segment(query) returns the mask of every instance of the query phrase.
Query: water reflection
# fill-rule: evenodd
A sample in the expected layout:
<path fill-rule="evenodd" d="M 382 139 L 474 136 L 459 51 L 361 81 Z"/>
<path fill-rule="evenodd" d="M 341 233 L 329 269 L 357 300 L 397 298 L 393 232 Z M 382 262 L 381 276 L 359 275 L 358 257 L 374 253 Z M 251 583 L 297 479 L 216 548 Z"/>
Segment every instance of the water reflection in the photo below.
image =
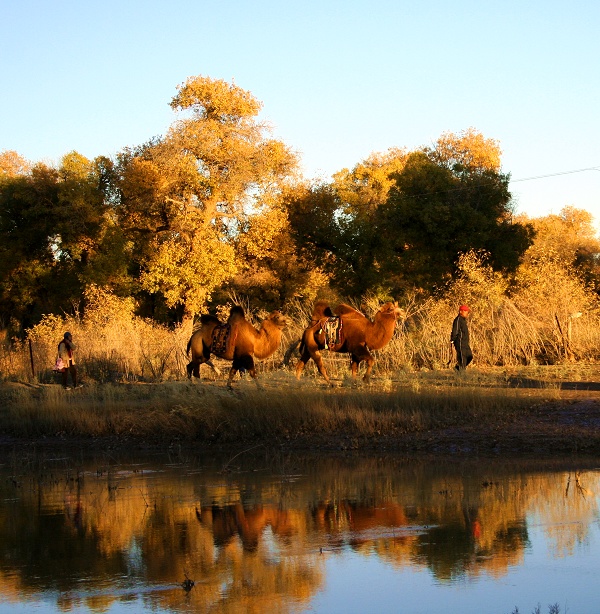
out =
<path fill-rule="evenodd" d="M 208 465 L 119 464 L 109 467 L 94 462 L 75 471 L 68 460 L 58 469 L 48 460 L 41 469 L 25 471 L 9 465 L 2 469 L 0 489 L 0 602 L 17 605 L 44 601 L 48 612 L 86 608 L 92 611 L 151 611 L 251 612 L 332 611 L 321 602 L 334 572 L 330 561 L 353 557 L 412 574 L 428 572 L 431 586 L 455 588 L 482 577 L 489 584 L 526 565 L 526 557 L 532 550 L 531 532 L 542 535 L 551 557 L 573 557 L 581 545 L 589 544 L 597 522 L 598 471 L 535 471 L 490 464 L 440 464 L 384 459 L 330 459 L 320 460 L 278 459 L 278 463 L 247 459 L 242 467 L 224 473 Z M 528 612 L 538 601 L 554 597 L 543 594 L 520 606 Z M 352 604 L 340 596 L 343 611 L 352 611 Z M 509 612 L 516 605 L 512 594 L 504 611 Z"/>

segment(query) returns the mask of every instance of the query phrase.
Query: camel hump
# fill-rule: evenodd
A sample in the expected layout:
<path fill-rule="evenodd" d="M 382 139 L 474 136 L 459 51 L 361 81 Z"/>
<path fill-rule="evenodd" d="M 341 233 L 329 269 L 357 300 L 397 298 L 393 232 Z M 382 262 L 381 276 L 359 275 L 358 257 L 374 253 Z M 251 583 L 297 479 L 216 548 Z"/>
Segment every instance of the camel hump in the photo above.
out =
<path fill-rule="evenodd" d="M 228 323 L 230 323 L 241 320 L 245 320 L 245 313 L 242 307 L 238 305 L 234 305 L 231 309 L 229 314 Z"/>
<path fill-rule="evenodd" d="M 360 317 L 365 318 L 364 314 L 350 306 L 342 303 L 337 306 L 334 310 L 335 315 L 350 317 Z"/>
<path fill-rule="evenodd" d="M 206 325 L 211 323 L 220 324 L 219 320 L 216 316 L 208 314 L 202 314 L 200 317 L 200 324 L 202 325 Z"/>
<path fill-rule="evenodd" d="M 317 320 L 321 319 L 325 317 L 333 317 L 334 314 L 326 300 L 319 300 L 315 302 L 313 310 L 312 319 Z"/>

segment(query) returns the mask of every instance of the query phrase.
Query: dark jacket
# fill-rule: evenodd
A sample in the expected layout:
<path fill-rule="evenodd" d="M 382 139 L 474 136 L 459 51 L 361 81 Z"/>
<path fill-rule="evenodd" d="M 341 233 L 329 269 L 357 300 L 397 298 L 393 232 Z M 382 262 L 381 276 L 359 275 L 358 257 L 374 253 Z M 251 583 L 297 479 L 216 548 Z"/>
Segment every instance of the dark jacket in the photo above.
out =
<path fill-rule="evenodd" d="M 456 349 L 470 349 L 469 336 L 469 332 L 466 318 L 458 314 L 454 320 L 450 340 Z"/>

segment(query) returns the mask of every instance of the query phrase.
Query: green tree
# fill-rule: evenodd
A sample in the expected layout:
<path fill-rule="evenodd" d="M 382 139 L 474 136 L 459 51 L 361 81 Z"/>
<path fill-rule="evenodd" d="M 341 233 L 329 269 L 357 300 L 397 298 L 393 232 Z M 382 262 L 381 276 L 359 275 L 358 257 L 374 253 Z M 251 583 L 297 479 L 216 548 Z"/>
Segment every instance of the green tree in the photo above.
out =
<path fill-rule="evenodd" d="M 28 165 L 18 164 L 18 172 L 4 172 L 0 177 L 0 310 L 5 322 L 12 320 L 12 327 L 15 331 L 36 322 L 42 314 L 70 309 L 74 302 L 79 303 L 86 280 L 86 273 L 94 257 L 105 226 L 105 209 L 97 165 L 75 152 L 63 156 L 58 169 L 44 164 Z"/>
<path fill-rule="evenodd" d="M 48 290 L 54 261 L 53 242 L 56 214 L 58 207 L 58 175 L 55 170 L 44 165 L 36 165 L 30 172 L 11 174 L 5 173 L 0 179 L 0 311 L 4 327 L 10 324 L 11 332 L 19 332 L 23 324 L 29 324 L 43 306 L 48 305 Z"/>
<path fill-rule="evenodd" d="M 459 255 L 472 249 L 484 250 L 490 254 L 490 261 L 495 270 L 515 270 L 523 254 L 531 242 L 533 234 L 532 226 L 514 222 L 512 218 L 511 196 L 508 188 L 509 176 L 499 170 L 500 153 L 497 143 L 470 130 L 460 135 L 444 134 L 434 148 L 423 148 L 408 155 L 404 168 L 395 176 L 395 186 L 391 189 L 386 207 L 386 220 L 382 227 L 382 246 L 388 252 L 384 257 L 388 274 L 394 277 L 396 287 L 415 285 L 424 288 L 433 288 L 453 273 Z"/>
<path fill-rule="evenodd" d="M 418 288 L 429 290 L 442 283 L 454 272 L 460 254 L 473 249 L 490 253 L 490 261 L 496 270 L 515 270 L 534 233 L 529 225 L 516 223 L 512 219 L 511 196 L 508 189 L 509 176 L 500 171 L 500 149 L 498 143 L 471 128 L 459 134 L 445 133 L 432 147 L 424 147 L 408 153 L 401 149 L 391 149 L 385 154 L 374 154 L 350 170 L 345 169 L 334 175 L 333 182 L 313 185 L 286 203 L 295 240 L 302 249 L 309 251 L 330 276 L 335 287 L 344 294 L 359 296 L 368 292 L 383 296 Z"/>
<path fill-rule="evenodd" d="M 367 292 L 387 293 L 389 287 L 382 273 L 381 250 L 381 207 L 386 203 L 390 189 L 394 184 L 393 176 L 403 168 L 406 158 L 405 150 L 391 149 L 384 154 L 373 154 L 350 170 L 345 169 L 335 174 L 332 183 L 318 183 L 298 191 L 286 203 L 294 236 L 299 246 L 330 275 L 333 284 L 342 294 L 359 296 Z"/>

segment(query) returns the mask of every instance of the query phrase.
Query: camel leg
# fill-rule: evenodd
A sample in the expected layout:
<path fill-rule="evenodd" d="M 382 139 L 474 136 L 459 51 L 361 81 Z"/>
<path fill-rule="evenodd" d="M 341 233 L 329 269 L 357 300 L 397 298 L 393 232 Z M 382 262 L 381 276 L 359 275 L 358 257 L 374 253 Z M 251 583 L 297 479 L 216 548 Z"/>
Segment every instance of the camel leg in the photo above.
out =
<path fill-rule="evenodd" d="M 244 356 L 243 359 L 244 367 L 248 372 L 251 377 L 255 382 L 259 390 L 261 387 L 260 383 L 257 377 L 256 367 L 254 361 L 253 356 Z"/>
<path fill-rule="evenodd" d="M 258 378 L 257 377 L 256 368 L 254 367 L 250 369 L 248 369 L 248 372 L 252 378 L 256 385 L 259 390 L 262 390 L 263 388 Z"/>
<path fill-rule="evenodd" d="M 354 354 L 352 354 L 351 359 L 351 374 L 353 379 L 357 378 L 359 366 L 361 361 L 361 358 L 360 358 Z"/>
<path fill-rule="evenodd" d="M 210 359 L 210 349 L 203 341 L 202 346 L 202 354 L 198 357 L 195 352 L 192 352 L 192 359 L 186 368 L 188 377 L 190 380 L 193 376 L 199 379 L 200 377 L 200 364 L 208 364 L 217 375 L 220 375 L 220 371 L 216 368 Z"/>
<path fill-rule="evenodd" d="M 208 365 L 212 370 L 215 374 L 216 376 L 220 376 L 222 374 L 221 373 L 220 369 L 215 366 L 211 360 L 206 360 L 204 364 Z"/>
<path fill-rule="evenodd" d="M 373 357 L 369 354 L 366 358 L 367 366 L 365 374 L 362 380 L 366 382 L 367 383 L 371 382 L 370 381 L 370 375 L 375 361 Z"/>
<path fill-rule="evenodd" d="M 312 357 L 316 364 L 319 372 L 330 386 L 334 386 L 333 385 L 328 375 L 324 365 L 322 357 L 320 351 L 317 351 L 312 354 Z"/>
<path fill-rule="evenodd" d="M 351 361 L 351 366 L 352 378 L 356 379 L 358 375 L 359 366 L 361 362 L 365 361 L 367 364 L 366 372 L 362 380 L 368 383 L 370 379 L 370 375 L 374 362 L 374 360 L 367 348 L 360 348 L 361 351 L 352 354 Z"/>
<path fill-rule="evenodd" d="M 302 341 L 300 338 L 299 340 L 295 341 L 291 344 L 286 351 L 282 362 L 282 366 L 288 367 L 293 353 L 300 345 Z"/>
<path fill-rule="evenodd" d="M 193 359 L 186 367 L 187 373 L 188 378 L 190 379 L 193 377 L 200 378 L 200 366 L 201 362 L 197 359 Z"/>
<path fill-rule="evenodd" d="M 227 387 L 231 390 L 234 376 L 239 371 L 248 371 L 253 378 L 256 379 L 256 372 L 254 360 L 252 355 L 242 355 L 240 356 L 234 356 L 229 374 Z"/>
<path fill-rule="evenodd" d="M 236 367 L 232 366 L 230 369 L 228 377 L 227 388 L 231 390 L 233 389 L 232 383 L 236 373 L 237 373 L 238 369 Z"/>
<path fill-rule="evenodd" d="M 301 356 L 296 365 L 295 369 L 296 379 L 299 379 L 303 371 L 305 366 L 311 358 L 310 352 L 305 348 L 301 355 Z"/>
<path fill-rule="evenodd" d="M 191 362 L 186 366 L 188 378 L 191 379 L 193 375 L 196 378 L 200 379 L 200 367 L 203 363 L 209 366 L 217 376 L 221 376 L 221 371 L 216 367 L 210 359 L 210 354 L 203 353 L 205 354 L 199 358 L 193 358 Z"/>

